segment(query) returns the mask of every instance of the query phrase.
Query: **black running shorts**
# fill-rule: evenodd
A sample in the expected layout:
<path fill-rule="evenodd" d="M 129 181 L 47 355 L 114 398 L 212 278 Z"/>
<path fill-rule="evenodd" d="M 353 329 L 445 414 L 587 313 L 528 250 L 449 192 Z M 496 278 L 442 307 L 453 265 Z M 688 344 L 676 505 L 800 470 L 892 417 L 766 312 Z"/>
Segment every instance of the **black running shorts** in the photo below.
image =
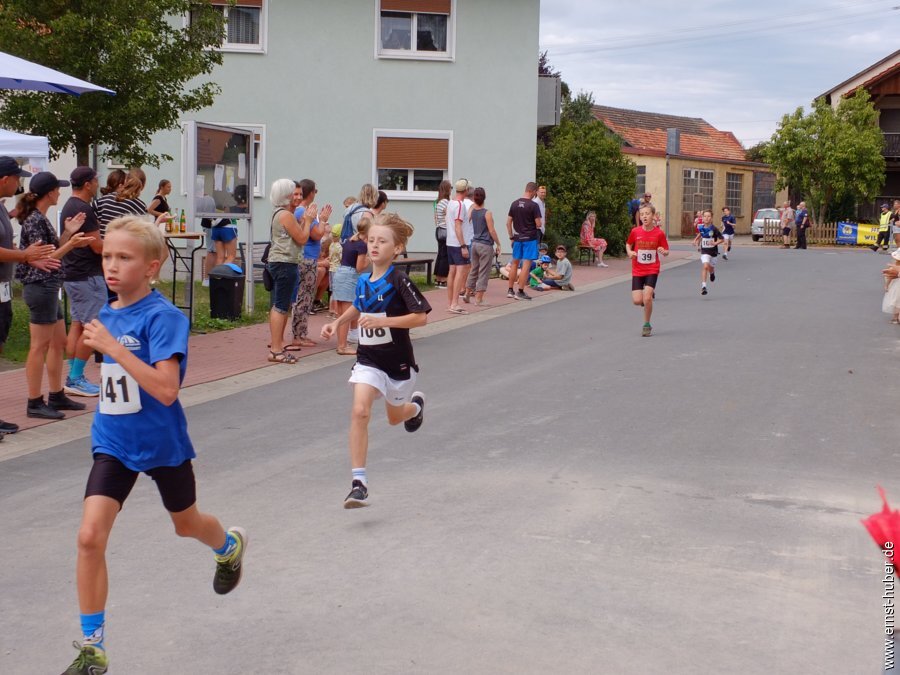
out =
<path fill-rule="evenodd" d="M 131 470 L 115 457 L 104 453 L 96 453 L 85 491 L 85 498 L 92 496 L 105 496 L 116 500 L 122 506 L 133 488 L 139 473 Z M 177 467 L 158 467 L 144 472 L 155 481 L 164 506 L 170 513 L 178 513 L 192 506 L 196 501 L 196 486 L 191 460 L 187 460 Z"/>
<path fill-rule="evenodd" d="M 632 291 L 641 291 L 645 287 L 655 288 L 658 280 L 658 275 L 654 274 L 655 275 L 639 276 L 632 277 Z"/>

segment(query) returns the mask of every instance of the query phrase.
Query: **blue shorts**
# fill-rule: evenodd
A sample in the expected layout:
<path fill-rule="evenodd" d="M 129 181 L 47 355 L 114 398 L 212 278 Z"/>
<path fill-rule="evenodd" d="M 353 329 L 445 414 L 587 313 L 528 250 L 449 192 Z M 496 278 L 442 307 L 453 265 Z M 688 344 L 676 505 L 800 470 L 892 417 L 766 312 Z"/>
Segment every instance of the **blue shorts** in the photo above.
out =
<path fill-rule="evenodd" d="M 461 266 L 471 265 L 470 257 L 463 257 L 461 252 L 463 247 L 447 246 L 447 251 L 449 263 L 450 265 Z"/>
<path fill-rule="evenodd" d="M 289 313 L 296 298 L 299 285 L 299 269 L 297 264 L 280 262 L 268 262 L 267 268 L 273 279 L 273 285 L 270 297 L 270 306 L 278 312 L 284 314 Z"/>
<path fill-rule="evenodd" d="M 231 226 L 220 226 L 211 228 L 211 237 L 212 241 L 220 241 L 224 243 L 230 242 L 237 238 L 237 229 Z"/>
<path fill-rule="evenodd" d="M 512 245 L 512 260 L 536 260 L 538 257 L 538 243 L 536 239 L 535 240 L 525 241 L 514 241 Z"/>
<path fill-rule="evenodd" d="M 100 311 L 107 302 L 108 292 L 103 276 L 93 276 L 83 280 L 65 281 L 63 285 L 69 301 L 69 307 L 72 320 L 82 324 L 86 324 L 97 318 Z"/>

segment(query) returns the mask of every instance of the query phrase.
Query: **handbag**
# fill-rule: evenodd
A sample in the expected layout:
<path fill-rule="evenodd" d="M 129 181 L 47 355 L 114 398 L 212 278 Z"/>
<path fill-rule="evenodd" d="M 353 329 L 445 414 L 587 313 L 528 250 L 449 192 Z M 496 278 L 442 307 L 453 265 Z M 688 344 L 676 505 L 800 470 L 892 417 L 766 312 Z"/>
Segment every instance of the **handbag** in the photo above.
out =
<path fill-rule="evenodd" d="M 447 229 L 444 227 L 437 226 L 435 232 L 436 241 L 441 242 L 446 241 L 447 237 Z"/>

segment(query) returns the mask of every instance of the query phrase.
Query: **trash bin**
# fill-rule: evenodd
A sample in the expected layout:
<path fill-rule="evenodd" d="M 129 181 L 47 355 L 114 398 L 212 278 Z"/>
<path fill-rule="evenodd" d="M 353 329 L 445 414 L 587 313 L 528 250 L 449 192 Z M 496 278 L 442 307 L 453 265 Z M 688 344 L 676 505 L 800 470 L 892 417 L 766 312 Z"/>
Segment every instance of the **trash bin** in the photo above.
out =
<path fill-rule="evenodd" d="M 244 293 L 245 277 L 242 269 L 234 263 L 226 263 L 212 268 L 209 273 L 210 317 L 215 318 L 234 320 L 241 318 Z"/>

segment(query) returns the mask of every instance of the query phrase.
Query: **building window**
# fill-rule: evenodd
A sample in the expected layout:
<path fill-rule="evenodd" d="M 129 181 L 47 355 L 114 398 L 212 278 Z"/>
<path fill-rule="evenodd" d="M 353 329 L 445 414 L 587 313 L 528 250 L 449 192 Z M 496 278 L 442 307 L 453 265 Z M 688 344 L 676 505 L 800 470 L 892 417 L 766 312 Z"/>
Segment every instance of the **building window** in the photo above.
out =
<path fill-rule="evenodd" d="M 713 171 L 709 170 L 691 169 L 685 168 L 683 172 L 683 211 L 693 212 L 712 209 L 713 189 Z"/>
<path fill-rule="evenodd" d="M 742 215 L 741 210 L 742 200 L 743 174 L 737 173 L 726 173 L 726 195 L 725 206 L 731 210 L 732 215 L 737 216 Z"/>
<path fill-rule="evenodd" d="M 222 126 L 243 129 L 253 132 L 254 145 L 253 197 L 266 197 L 265 184 L 265 142 L 266 130 L 265 125 L 238 124 L 215 122 Z M 186 174 L 187 164 L 185 159 L 188 153 L 187 142 L 187 135 L 184 131 L 184 125 L 182 125 L 182 152 L 181 173 L 181 195 L 187 195 L 187 178 Z"/>
<path fill-rule="evenodd" d="M 218 0 L 211 0 L 213 9 L 222 13 L 225 18 L 225 29 L 221 46 L 222 51 L 233 51 L 266 52 L 265 28 L 266 8 L 263 0 L 238 0 L 234 6 L 227 2 Z"/>
<path fill-rule="evenodd" d="M 409 132 L 382 130 L 375 130 L 374 146 L 375 182 L 379 189 L 385 191 L 391 198 L 434 199 L 440 183 L 449 176 L 450 132 Z"/>
<path fill-rule="evenodd" d="M 643 196 L 646 192 L 646 166 L 642 165 L 639 165 L 635 167 L 637 171 L 636 180 L 635 196 L 639 198 Z"/>
<path fill-rule="evenodd" d="M 376 42 L 376 56 L 388 58 L 449 59 L 453 56 L 453 37 L 455 0 L 376 0 L 379 19 Z"/>

